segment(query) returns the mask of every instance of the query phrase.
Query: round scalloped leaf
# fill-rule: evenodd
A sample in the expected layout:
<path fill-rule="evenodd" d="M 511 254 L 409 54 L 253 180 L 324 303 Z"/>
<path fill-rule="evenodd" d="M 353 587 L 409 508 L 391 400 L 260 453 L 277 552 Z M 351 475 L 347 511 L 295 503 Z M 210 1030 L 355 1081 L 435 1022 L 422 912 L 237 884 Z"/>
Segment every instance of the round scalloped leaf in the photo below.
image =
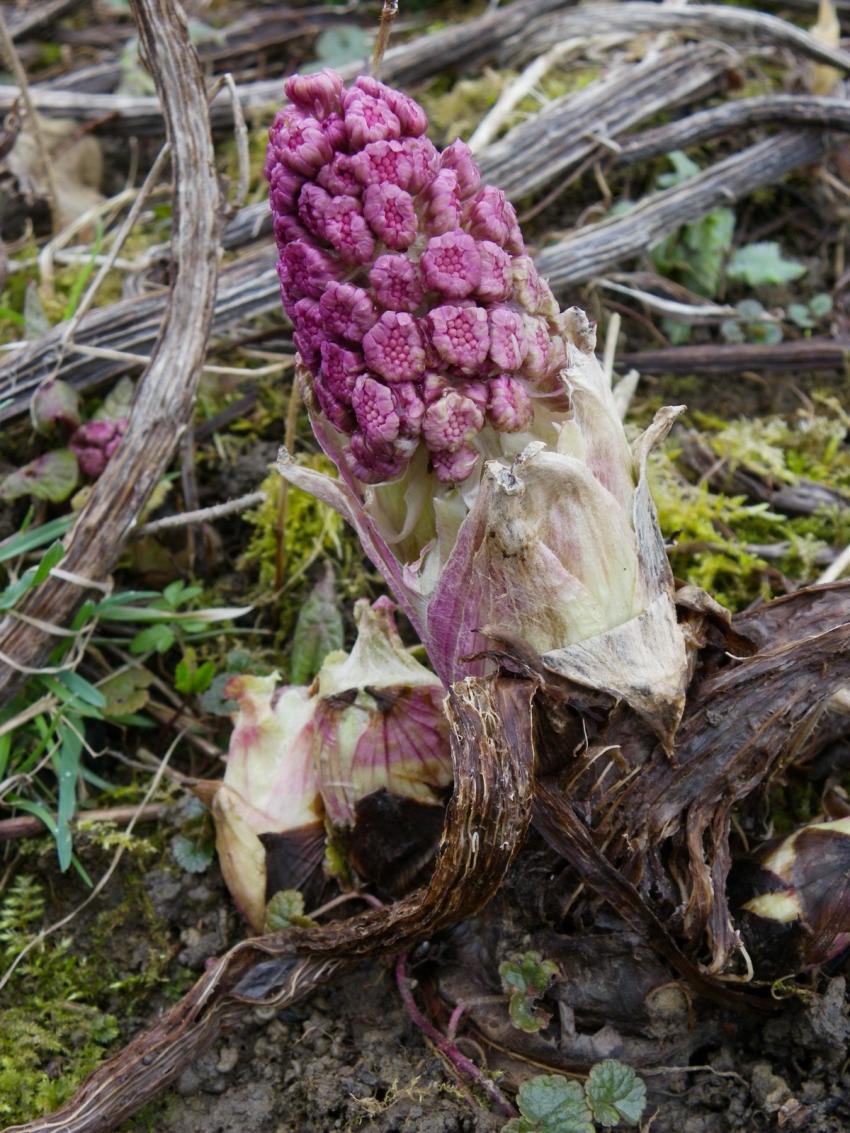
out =
<path fill-rule="evenodd" d="M 518 1107 L 522 1115 L 519 1126 L 523 1133 L 594 1133 L 592 1115 L 581 1084 L 559 1075 L 540 1075 L 529 1080 L 520 1087 L 517 1099 Z"/>
<path fill-rule="evenodd" d="M 585 1087 L 585 1091 L 596 1121 L 604 1127 L 612 1127 L 622 1123 L 637 1125 L 646 1105 L 646 1091 L 645 1084 L 632 1068 L 615 1060 L 606 1060 L 592 1066 Z"/>

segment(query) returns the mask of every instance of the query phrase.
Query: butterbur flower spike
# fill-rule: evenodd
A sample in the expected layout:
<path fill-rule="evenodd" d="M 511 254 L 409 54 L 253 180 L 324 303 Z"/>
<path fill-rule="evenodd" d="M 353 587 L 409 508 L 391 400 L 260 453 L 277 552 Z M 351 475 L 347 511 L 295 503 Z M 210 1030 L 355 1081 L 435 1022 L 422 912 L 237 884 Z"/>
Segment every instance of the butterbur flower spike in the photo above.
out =
<path fill-rule="evenodd" d="M 484 185 L 469 147 L 457 140 L 440 155 L 424 135 L 428 120 L 414 101 L 372 78 L 360 77 L 347 91 L 333 72 L 287 80 L 286 91 L 295 106 L 279 113 L 270 132 L 267 170 L 279 249 L 282 302 L 293 321 L 306 397 L 317 440 L 339 469 L 340 481 L 331 481 L 282 458 L 282 475 L 332 504 L 354 524 L 364 545 L 424 643 L 438 676 L 446 683 L 486 670 L 487 661 L 469 660 L 498 638 L 520 640 L 557 673 L 629 701 L 669 746 L 684 705 L 685 648 L 674 614 L 671 577 L 645 480 L 648 447 L 668 430 L 676 412 L 666 409 L 633 448 L 628 442 L 605 375 L 594 355 L 594 329 L 579 309 L 563 312 L 526 251 L 515 211 L 500 189 Z M 283 190 L 295 175 L 303 182 L 297 194 Z"/>
<path fill-rule="evenodd" d="M 355 834 L 362 804 L 377 796 L 407 805 L 405 820 L 415 825 L 424 808 L 426 836 L 420 849 L 430 856 L 434 823 L 427 820 L 429 811 L 437 814 L 437 831 L 442 821 L 442 793 L 453 781 L 447 719 L 443 710 L 444 688 L 436 676 L 413 658 L 400 639 L 394 623 L 394 604 L 381 598 L 372 607 L 365 599 L 357 604 L 358 637 L 350 654 L 340 651 L 328 654 L 312 686 L 278 687 L 276 677 L 231 677 L 224 694 L 237 702 L 225 776 L 221 782 L 205 782 L 196 790 L 210 806 L 216 825 L 216 843 L 223 876 L 237 905 L 256 932 L 263 931 L 267 901 L 277 889 L 315 887 L 321 881 L 327 823 Z M 377 863 L 390 889 L 401 868 L 391 845 L 388 862 Z"/>

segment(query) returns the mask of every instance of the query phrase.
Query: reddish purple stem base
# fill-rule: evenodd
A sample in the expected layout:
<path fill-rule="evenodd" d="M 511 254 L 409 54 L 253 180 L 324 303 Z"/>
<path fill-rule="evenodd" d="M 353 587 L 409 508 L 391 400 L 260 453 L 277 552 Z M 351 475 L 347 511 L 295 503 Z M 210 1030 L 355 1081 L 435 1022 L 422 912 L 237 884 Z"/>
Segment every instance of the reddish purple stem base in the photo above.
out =
<path fill-rule="evenodd" d="M 405 1008 L 412 1021 L 449 1061 L 458 1073 L 468 1078 L 483 1091 L 500 1114 L 508 1118 L 518 1117 L 517 1111 L 492 1080 L 486 1076 L 472 1060 L 462 1054 L 454 1042 L 442 1034 L 420 1010 L 416 1003 L 406 969 L 407 959 L 406 953 L 398 957 L 395 972 L 397 985 Z"/>

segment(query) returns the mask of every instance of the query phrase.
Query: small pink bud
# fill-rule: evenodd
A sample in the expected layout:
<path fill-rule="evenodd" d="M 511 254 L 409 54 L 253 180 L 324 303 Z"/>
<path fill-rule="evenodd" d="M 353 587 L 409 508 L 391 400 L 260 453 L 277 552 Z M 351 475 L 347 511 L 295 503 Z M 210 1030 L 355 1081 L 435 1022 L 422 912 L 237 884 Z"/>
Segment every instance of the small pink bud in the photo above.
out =
<path fill-rule="evenodd" d="M 362 433 L 354 432 L 351 436 L 346 455 L 353 474 L 367 484 L 375 484 L 396 478 L 402 473 L 408 461 L 408 457 L 391 444 L 378 444 L 370 442 Z"/>
<path fill-rule="evenodd" d="M 303 179 L 284 165 L 277 163 L 275 158 L 275 162 L 269 173 L 270 189 L 270 202 L 272 211 L 281 214 L 295 211 L 297 199 L 304 183 Z"/>
<path fill-rule="evenodd" d="M 455 452 L 465 445 L 479 432 L 484 422 L 484 416 L 474 401 L 454 391 L 449 391 L 426 408 L 422 423 L 422 433 L 431 452 Z"/>
<path fill-rule="evenodd" d="M 423 297 L 423 290 L 420 280 L 417 265 L 406 256 L 393 254 L 384 254 L 377 259 L 369 273 L 369 280 L 375 291 L 376 297 L 381 306 L 391 310 L 412 312 L 419 306 Z"/>
<path fill-rule="evenodd" d="M 332 112 L 340 110 L 340 99 L 343 89 L 342 79 L 337 73 L 329 69 L 324 69 L 311 74 L 290 76 L 285 82 L 284 89 L 287 98 L 298 107 L 318 119 L 322 119 Z"/>
<path fill-rule="evenodd" d="M 489 389 L 490 383 L 482 381 L 465 381 L 457 383 L 455 387 L 457 391 L 470 400 L 478 407 L 483 415 L 486 411 L 489 400 Z"/>
<path fill-rule="evenodd" d="M 453 452 L 443 451 L 432 453 L 432 463 L 436 476 L 440 482 L 450 484 L 461 483 L 468 478 L 479 458 L 479 453 L 472 447 L 465 446 Z"/>
<path fill-rule="evenodd" d="M 350 404 L 355 381 L 366 369 L 365 360 L 360 352 L 344 348 L 330 341 L 323 341 L 320 346 L 321 366 L 320 373 L 327 388 L 337 400 L 344 404 Z"/>
<path fill-rule="evenodd" d="M 315 118 L 307 117 L 299 122 L 292 123 L 277 133 L 276 142 L 276 153 L 279 160 L 295 173 L 310 177 L 333 156 L 333 148 L 320 123 Z"/>
<path fill-rule="evenodd" d="M 489 400 L 486 414 L 497 431 L 509 433 L 518 432 L 527 428 L 533 418 L 533 408 L 531 400 L 522 382 L 507 375 L 502 375 L 488 382 Z"/>
<path fill-rule="evenodd" d="M 481 183 L 480 172 L 469 147 L 463 140 L 458 139 L 441 152 L 440 167 L 454 170 L 458 180 L 458 188 L 462 200 L 474 195 L 479 189 Z"/>
<path fill-rule="evenodd" d="M 284 213 L 275 216 L 273 220 L 273 230 L 278 250 L 282 251 L 289 243 L 299 240 L 311 241 L 312 233 L 307 230 L 296 216 Z"/>
<path fill-rule="evenodd" d="M 507 371 L 514 371 L 519 368 L 525 356 L 527 348 L 522 316 L 506 307 L 497 306 L 489 309 L 488 316 L 490 339 L 490 358 L 498 368 Z"/>
<path fill-rule="evenodd" d="M 320 377 L 313 382 L 313 389 L 320 407 L 323 414 L 338 431 L 349 434 L 355 426 L 355 419 L 349 407 L 335 397 L 324 381 Z"/>
<path fill-rule="evenodd" d="M 425 137 L 405 139 L 404 144 L 406 152 L 412 164 L 412 178 L 408 187 L 410 192 L 416 194 L 420 192 L 428 185 L 439 169 L 440 155 L 431 142 Z"/>
<path fill-rule="evenodd" d="M 479 284 L 481 276 L 481 264 L 476 241 L 463 231 L 456 230 L 430 239 L 420 261 L 420 266 L 427 287 L 448 298 L 464 298 L 471 294 Z"/>
<path fill-rule="evenodd" d="M 400 423 L 393 394 L 388 386 L 369 376 L 361 376 L 356 381 L 352 395 L 352 404 L 358 425 L 369 442 L 393 442 L 398 435 Z"/>
<path fill-rule="evenodd" d="M 528 315 L 523 317 L 526 346 L 526 353 L 522 369 L 527 376 L 535 381 L 543 379 L 548 375 L 550 368 L 550 337 L 547 323 L 541 318 Z"/>
<path fill-rule="evenodd" d="M 404 133 L 414 137 L 424 134 L 428 124 L 427 117 L 423 109 L 413 99 L 369 76 L 360 76 L 355 81 L 355 90 L 363 91 L 368 95 L 385 103 L 396 116 Z"/>
<path fill-rule="evenodd" d="M 321 314 L 328 332 L 358 343 L 365 333 L 375 323 L 377 316 L 372 300 L 368 293 L 352 284 L 330 281 L 321 297 L 320 304 Z"/>
<path fill-rule="evenodd" d="M 392 183 L 370 185 L 364 192 L 364 214 L 373 232 L 391 249 L 402 252 L 415 240 L 417 229 L 417 220 L 413 200 L 409 193 Z"/>
<path fill-rule="evenodd" d="M 439 171 L 422 192 L 424 207 L 423 222 L 429 233 L 440 234 L 459 228 L 461 220 L 461 201 L 457 175 L 454 170 L 444 169 Z"/>
<path fill-rule="evenodd" d="M 393 382 L 405 382 L 418 379 L 424 371 L 426 363 L 425 349 L 417 322 L 409 313 L 388 311 L 382 314 L 377 322 L 366 334 L 363 339 L 364 354 L 369 367 L 387 380 Z"/>
<path fill-rule="evenodd" d="M 97 420 L 91 421 L 77 428 L 69 440 L 68 446 L 77 458 L 81 471 L 89 478 L 96 479 L 102 474 L 110 457 L 116 450 L 126 430 L 126 417 L 116 421 L 110 420 Z"/>
<path fill-rule="evenodd" d="M 333 199 L 328 192 L 311 182 L 305 182 L 298 198 L 298 215 L 303 225 L 315 236 L 326 239 L 325 220 Z"/>
<path fill-rule="evenodd" d="M 401 125 L 398 118 L 385 102 L 354 88 L 345 95 L 343 101 L 345 126 L 351 150 L 361 150 L 369 143 L 381 140 L 398 138 L 401 134 Z"/>
<path fill-rule="evenodd" d="M 553 317 L 559 313 L 558 304 L 547 284 L 541 279 L 531 258 L 527 256 L 517 256 L 512 263 L 513 295 L 516 301 L 523 306 L 528 313 Z"/>
<path fill-rule="evenodd" d="M 512 293 L 512 265 L 511 256 L 491 240 L 478 241 L 478 247 L 481 266 L 481 278 L 477 291 L 478 296 L 484 300 L 498 302 L 508 300 Z"/>
<path fill-rule="evenodd" d="M 316 299 L 320 298 L 330 282 L 337 279 L 340 272 L 339 266 L 329 255 L 307 240 L 296 240 L 285 247 L 281 253 L 279 274 L 282 282 L 292 299 L 308 296 Z"/>
<path fill-rule="evenodd" d="M 359 183 L 364 186 L 391 183 L 407 191 L 413 178 L 414 166 L 407 147 L 409 143 L 396 140 L 383 140 L 368 144 L 362 151 L 351 158 L 351 167 Z"/>
<path fill-rule="evenodd" d="M 347 132 L 343 118 L 339 114 L 333 113 L 321 122 L 321 128 L 331 147 L 334 152 L 345 149 L 347 142 Z"/>
<path fill-rule="evenodd" d="M 444 362 L 459 369 L 465 373 L 473 374 L 481 370 L 485 365 L 490 344 L 486 309 L 474 306 L 445 305 L 433 309 L 427 317 L 433 347 Z"/>
<path fill-rule="evenodd" d="M 309 298 L 301 298 L 292 309 L 292 319 L 294 328 L 293 341 L 302 359 L 309 368 L 314 369 L 319 360 L 321 343 L 325 340 L 324 322 L 319 303 Z"/>
<path fill-rule="evenodd" d="M 408 439 L 414 439 L 420 435 L 425 409 L 425 405 L 420 397 L 415 384 L 411 382 L 395 383 L 392 388 L 396 411 L 399 417 L 399 436 Z"/>
<path fill-rule="evenodd" d="M 478 192 L 471 205 L 468 216 L 469 231 L 479 239 L 491 240 L 508 251 L 518 255 L 525 249 L 515 210 L 503 192 L 491 186 L 486 186 Z"/>
<path fill-rule="evenodd" d="M 337 153 L 331 162 L 320 169 L 317 178 L 318 184 L 332 194 L 341 195 L 357 196 L 361 188 L 360 183 L 355 175 L 353 170 L 352 157 L 344 153 Z"/>
<path fill-rule="evenodd" d="M 326 238 L 334 247 L 344 261 L 350 264 L 364 264 L 372 258 L 375 247 L 375 241 L 364 217 L 360 202 L 356 198 L 349 196 L 340 196 L 333 199 L 325 213 L 324 224 Z"/>

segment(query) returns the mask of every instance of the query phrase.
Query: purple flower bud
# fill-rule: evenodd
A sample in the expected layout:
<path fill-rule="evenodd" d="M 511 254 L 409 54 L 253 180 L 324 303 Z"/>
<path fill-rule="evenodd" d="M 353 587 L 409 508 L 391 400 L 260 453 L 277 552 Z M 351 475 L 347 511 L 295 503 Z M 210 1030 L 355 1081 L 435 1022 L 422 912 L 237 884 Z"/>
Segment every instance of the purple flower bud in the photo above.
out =
<path fill-rule="evenodd" d="M 284 89 L 286 96 L 291 102 L 317 119 L 322 119 L 331 113 L 340 110 L 340 100 L 343 89 L 342 78 L 336 73 L 328 68 L 311 74 L 290 76 L 285 82 Z"/>
<path fill-rule="evenodd" d="M 300 192 L 297 208 L 298 216 L 303 225 L 315 236 L 326 239 L 325 219 L 333 200 L 329 193 L 312 182 L 305 182 Z"/>
<path fill-rule="evenodd" d="M 324 225 L 326 238 L 333 246 L 345 263 L 360 264 L 367 263 L 374 254 L 375 242 L 364 217 L 360 201 L 350 196 L 338 196 L 332 200 L 324 216 Z"/>
<path fill-rule="evenodd" d="M 357 379 L 352 395 L 352 403 L 358 426 L 369 442 L 393 442 L 399 434 L 400 421 L 392 391 L 386 384 L 368 376 L 362 376 Z"/>
<path fill-rule="evenodd" d="M 393 382 L 405 382 L 418 379 L 425 369 L 426 359 L 423 341 L 417 322 L 409 313 L 388 311 L 382 314 L 377 322 L 363 337 L 363 351 L 369 367 L 387 380 Z"/>
<path fill-rule="evenodd" d="M 463 231 L 456 230 L 430 239 L 420 261 L 421 270 L 427 287 L 448 298 L 465 298 L 478 287 L 481 277 L 481 264 L 476 241 Z"/>
<path fill-rule="evenodd" d="M 525 248 L 515 210 L 502 191 L 490 186 L 486 186 L 478 192 L 471 205 L 468 216 L 469 231 L 479 239 L 491 240 L 508 251 L 519 255 Z"/>
<path fill-rule="evenodd" d="M 313 383 L 313 391 L 323 414 L 337 430 L 346 434 L 350 433 L 355 425 L 355 418 L 349 407 L 335 396 L 321 376 Z"/>
<path fill-rule="evenodd" d="M 486 411 L 489 400 L 489 381 L 463 381 L 456 384 L 454 388 L 465 397 L 471 400 L 478 407 L 483 415 Z"/>
<path fill-rule="evenodd" d="M 413 312 L 420 304 L 424 295 L 416 263 L 405 256 L 393 254 L 384 254 L 377 259 L 369 273 L 369 279 L 380 305 L 390 310 Z"/>
<path fill-rule="evenodd" d="M 369 143 L 381 140 L 399 138 L 401 134 L 401 126 L 398 118 L 385 102 L 369 95 L 360 90 L 355 89 L 348 92 L 343 99 L 345 128 L 351 150 L 361 150 Z"/>
<path fill-rule="evenodd" d="M 318 184 L 332 194 L 342 194 L 356 197 L 360 191 L 361 185 L 354 172 L 353 165 L 353 158 L 346 153 L 337 153 L 330 163 L 322 167 L 317 176 Z"/>
<path fill-rule="evenodd" d="M 292 335 L 296 348 L 307 365 L 315 368 L 319 360 L 321 343 L 325 340 L 324 322 L 319 303 L 309 298 L 302 298 L 295 303 L 292 310 L 293 325 L 297 328 Z"/>
<path fill-rule="evenodd" d="M 387 444 L 370 442 L 362 433 L 355 431 L 351 435 L 346 455 L 351 470 L 356 477 L 366 484 L 375 484 L 385 482 L 401 475 L 408 461 L 408 457 L 391 444 Z"/>
<path fill-rule="evenodd" d="M 442 152 L 440 159 L 441 168 L 453 169 L 457 175 L 460 197 L 464 200 L 472 196 L 479 190 L 481 182 L 480 173 L 474 159 L 472 152 L 467 144 L 458 138 Z"/>
<path fill-rule="evenodd" d="M 351 395 L 356 379 L 366 370 L 365 361 L 361 353 L 344 348 L 330 341 L 323 341 L 320 346 L 321 363 L 320 374 L 327 388 L 337 400 L 345 404 L 351 404 Z"/>
<path fill-rule="evenodd" d="M 377 316 L 372 300 L 367 292 L 353 284 L 330 281 L 320 300 L 321 314 L 328 332 L 358 343 L 367 330 L 375 323 Z"/>
<path fill-rule="evenodd" d="M 524 374 L 533 380 L 541 380 L 546 378 L 551 371 L 550 346 L 550 338 L 548 326 L 542 318 L 527 315 L 523 317 L 526 346 L 526 353 L 522 369 Z"/>
<path fill-rule="evenodd" d="M 286 166 L 275 162 L 268 175 L 270 183 L 270 201 L 272 212 L 276 214 L 286 213 L 295 211 L 299 194 L 305 180 Z"/>
<path fill-rule="evenodd" d="M 279 251 L 283 250 L 287 245 L 297 240 L 311 241 L 312 235 L 300 222 L 298 218 L 290 214 L 283 213 L 274 217 L 273 228 L 275 238 Z"/>
<path fill-rule="evenodd" d="M 457 175 L 453 169 L 442 169 L 423 190 L 422 195 L 424 206 L 423 222 L 429 233 L 440 234 L 459 228 L 461 220 L 461 200 Z"/>
<path fill-rule="evenodd" d="M 489 399 L 487 410 L 488 419 L 498 431 L 509 433 L 522 431 L 530 425 L 533 415 L 533 408 L 531 400 L 522 382 L 508 375 L 502 375 L 488 382 Z"/>
<path fill-rule="evenodd" d="M 490 358 L 497 367 L 506 371 L 513 371 L 519 368 L 525 356 L 527 348 L 522 316 L 506 307 L 492 307 L 488 313 L 490 340 Z"/>
<path fill-rule="evenodd" d="M 447 451 L 436 452 L 432 456 L 432 464 L 437 478 L 441 483 L 450 484 L 461 483 L 469 477 L 479 459 L 479 454 L 475 448 L 465 446 L 453 452 Z"/>
<path fill-rule="evenodd" d="M 417 219 L 413 199 L 406 191 L 391 183 L 370 185 L 364 192 L 364 214 L 374 233 L 391 249 L 402 252 L 414 241 L 417 231 Z"/>
<path fill-rule="evenodd" d="M 483 300 L 497 302 L 508 300 L 512 294 L 512 258 L 501 248 L 490 240 L 484 240 L 477 243 L 481 265 L 481 277 L 476 294 Z"/>
<path fill-rule="evenodd" d="M 410 143 L 396 140 L 383 140 L 368 144 L 362 151 L 351 158 L 351 167 L 359 183 L 367 187 L 374 184 L 393 184 L 407 191 L 413 179 L 414 163 L 408 150 Z"/>
<path fill-rule="evenodd" d="M 290 170 L 309 178 L 333 156 L 333 148 L 320 123 L 315 118 L 307 117 L 299 122 L 292 122 L 278 132 L 275 141 L 275 150 L 278 157 Z"/>
<path fill-rule="evenodd" d="M 347 134 L 345 123 L 342 117 L 334 112 L 321 122 L 321 127 L 324 134 L 332 148 L 335 151 L 346 148 Z"/>
<path fill-rule="evenodd" d="M 432 345 L 445 363 L 469 374 L 477 373 L 484 367 L 490 346 L 487 313 L 485 309 L 474 306 L 445 305 L 433 309 L 427 316 Z"/>
<path fill-rule="evenodd" d="M 512 265 L 513 297 L 528 313 L 553 317 L 557 316 L 559 312 L 558 304 L 547 284 L 541 279 L 531 258 L 527 256 L 514 257 Z"/>
<path fill-rule="evenodd" d="M 405 134 L 414 137 L 424 134 L 427 128 L 427 117 L 424 111 L 413 99 L 369 76 L 359 76 L 355 82 L 355 90 L 363 91 L 368 95 L 385 103 L 397 117 Z"/>
<path fill-rule="evenodd" d="M 427 407 L 422 422 L 422 433 L 431 452 L 455 452 L 470 441 L 484 424 L 484 416 L 474 401 L 454 391 L 450 391 Z"/>
<path fill-rule="evenodd" d="M 412 178 L 408 187 L 410 192 L 416 194 L 420 193 L 436 174 L 439 169 L 440 156 L 433 144 L 425 137 L 406 139 L 404 143 L 405 150 L 412 164 Z"/>
<path fill-rule="evenodd" d="M 408 439 L 414 439 L 420 435 L 425 409 L 425 404 L 418 394 L 416 384 L 409 382 L 404 383 L 395 383 L 392 387 L 392 392 L 400 424 L 398 436 Z"/>
<path fill-rule="evenodd" d="M 81 471 L 89 478 L 96 479 L 102 474 L 109 459 L 117 449 L 126 431 L 127 419 L 121 418 L 117 420 L 99 420 L 91 421 L 77 428 L 71 437 L 68 446 L 77 458 Z"/>
<path fill-rule="evenodd" d="M 319 299 L 330 283 L 338 278 L 341 273 L 338 265 L 328 254 L 306 240 L 296 240 L 281 251 L 280 268 L 281 281 L 290 293 L 290 298 L 295 299 L 306 296 Z"/>

